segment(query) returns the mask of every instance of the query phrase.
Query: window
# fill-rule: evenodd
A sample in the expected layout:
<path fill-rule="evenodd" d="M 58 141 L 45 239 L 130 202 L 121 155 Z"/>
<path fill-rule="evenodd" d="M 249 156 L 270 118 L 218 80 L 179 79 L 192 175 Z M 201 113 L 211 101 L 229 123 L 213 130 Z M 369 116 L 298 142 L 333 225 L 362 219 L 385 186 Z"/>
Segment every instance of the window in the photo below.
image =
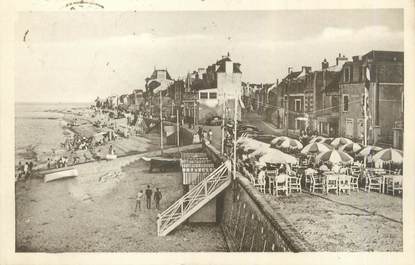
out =
<path fill-rule="evenodd" d="M 213 93 L 209 93 L 209 98 L 212 99 L 216 99 L 217 97 L 217 93 L 215 92 L 211 92 Z"/>
<path fill-rule="evenodd" d="M 361 76 L 361 80 L 359 81 L 363 81 L 361 82 L 365 81 L 365 67 L 361 66 L 360 68 Z"/>
<path fill-rule="evenodd" d="M 348 112 L 349 110 L 349 95 L 343 95 L 343 112 Z"/>
<path fill-rule="evenodd" d="M 353 138 L 354 124 L 354 119 L 347 118 L 346 121 L 346 128 L 345 133 L 347 137 L 349 137 Z"/>
<path fill-rule="evenodd" d="M 200 99 L 208 99 L 208 93 L 204 92 L 201 92 L 200 95 Z"/>
<path fill-rule="evenodd" d="M 301 112 L 301 100 L 300 99 L 296 99 L 295 102 L 295 111 L 297 112 Z"/>
<path fill-rule="evenodd" d="M 344 82 L 346 83 L 350 82 L 350 69 L 349 67 L 345 67 L 344 70 Z"/>

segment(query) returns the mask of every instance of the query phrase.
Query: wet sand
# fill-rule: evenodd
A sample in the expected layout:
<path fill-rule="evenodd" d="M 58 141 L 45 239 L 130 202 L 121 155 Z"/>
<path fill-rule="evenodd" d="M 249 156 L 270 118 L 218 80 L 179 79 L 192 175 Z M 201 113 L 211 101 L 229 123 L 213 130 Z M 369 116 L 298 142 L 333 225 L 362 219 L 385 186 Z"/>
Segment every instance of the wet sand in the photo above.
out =
<path fill-rule="evenodd" d="M 351 195 L 342 195 L 338 196 L 333 194 L 316 196 L 311 194 L 303 193 L 294 193 L 287 197 L 283 196 L 277 197 L 266 194 L 265 197 L 274 210 L 281 212 L 313 247 L 318 251 L 403 251 L 402 198 L 376 193 L 356 192 L 352 192 Z"/>
<path fill-rule="evenodd" d="M 157 237 L 156 224 L 156 216 L 158 212 L 155 208 L 147 210 L 143 200 L 141 211 L 134 212 L 136 194 L 138 190 L 145 189 L 146 185 L 160 188 L 163 194 L 163 199 L 161 203 L 161 210 L 165 209 L 182 195 L 181 172 L 157 173 L 148 173 L 148 164 L 142 160 L 135 160 L 127 156 L 110 162 L 95 162 L 77 166 L 81 177 L 45 183 L 40 179 L 34 179 L 27 183 L 21 182 L 16 183 L 16 252 L 129 252 L 172 251 L 226 251 L 226 246 L 219 225 L 182 225 L 166 237 Z"/>

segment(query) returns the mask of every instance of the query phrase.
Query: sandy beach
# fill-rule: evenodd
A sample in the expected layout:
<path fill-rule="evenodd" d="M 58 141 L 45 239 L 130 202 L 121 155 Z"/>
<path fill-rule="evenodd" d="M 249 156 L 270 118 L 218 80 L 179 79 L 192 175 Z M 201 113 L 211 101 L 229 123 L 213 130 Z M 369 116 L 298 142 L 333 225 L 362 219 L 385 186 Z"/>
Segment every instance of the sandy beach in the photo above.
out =
<path fill-rule="evenodd" d="M 165 209 L 183 194 L 181 172 L 153 173 L 148 173 L 148 164 L 142 160 L 136 160 L 125 157 L 116 161 L 106 162 L 96 162 L 79 165 L 80 176 L 76 178 L 45 183 L 40 179 L 34 179 L 27 183 L 18 182 L 16 186 L 16 251 L 32 252 L 132 252 L 189 251 L 226 251 L 226 246 L 219 226 L 214 224 L 204 225 L 182 225 L 167 237 L 157 237 L 156 218 L 158 212 L 154 207 L 148 211 L 143 200 L 141 211 L 134 212 L 136 192 L 150 184 L 152 188 L 159 187 L 163 194 L 163 199 L 161 203 L 161 211 Z"/>

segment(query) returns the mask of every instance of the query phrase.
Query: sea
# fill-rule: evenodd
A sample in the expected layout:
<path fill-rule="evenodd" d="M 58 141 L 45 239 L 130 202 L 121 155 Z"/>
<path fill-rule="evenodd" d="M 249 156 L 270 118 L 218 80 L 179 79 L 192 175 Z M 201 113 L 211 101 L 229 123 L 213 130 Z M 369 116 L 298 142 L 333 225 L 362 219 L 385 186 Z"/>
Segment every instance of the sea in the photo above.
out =
<path fill-rule="evenodd" d="M 92 103 L 15 103 L 15 154 L 16 164 L 20 161 L 37 160 L 41 157 L 45 157 L 55 149 L 56 150 L 65 139 L 68 133 L 65 129 L 66 122 L 63 120 L 64 114 L 60 113 L 61 111 L 72 110 L 89 107 Z"/>

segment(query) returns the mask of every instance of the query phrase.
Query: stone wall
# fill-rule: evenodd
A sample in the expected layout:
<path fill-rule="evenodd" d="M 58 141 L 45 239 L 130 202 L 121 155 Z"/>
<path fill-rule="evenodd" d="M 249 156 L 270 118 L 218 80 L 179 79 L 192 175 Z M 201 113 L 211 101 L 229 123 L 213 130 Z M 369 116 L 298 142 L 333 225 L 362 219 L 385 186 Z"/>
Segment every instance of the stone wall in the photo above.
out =
<path fill-rule="evenodd" d="M 270 205 L 265 200 L 262 195 L 250 182 L 247 178 L 237 172 L 237 177 L 232 183 L 221 195 L 217 197 L 217 219 L 221 226 L 230 251 L 259 252 L 265 251 L 270 252 L 274 251 L 279 252 L 298 252 L 313 251 L 312 247 L 281 214 L 272 209 Z M 224 157 L 222 157 L 216 149 L 209 145 L 204 145 L 204 149 L 212 161 L 224 161 Z"/>

